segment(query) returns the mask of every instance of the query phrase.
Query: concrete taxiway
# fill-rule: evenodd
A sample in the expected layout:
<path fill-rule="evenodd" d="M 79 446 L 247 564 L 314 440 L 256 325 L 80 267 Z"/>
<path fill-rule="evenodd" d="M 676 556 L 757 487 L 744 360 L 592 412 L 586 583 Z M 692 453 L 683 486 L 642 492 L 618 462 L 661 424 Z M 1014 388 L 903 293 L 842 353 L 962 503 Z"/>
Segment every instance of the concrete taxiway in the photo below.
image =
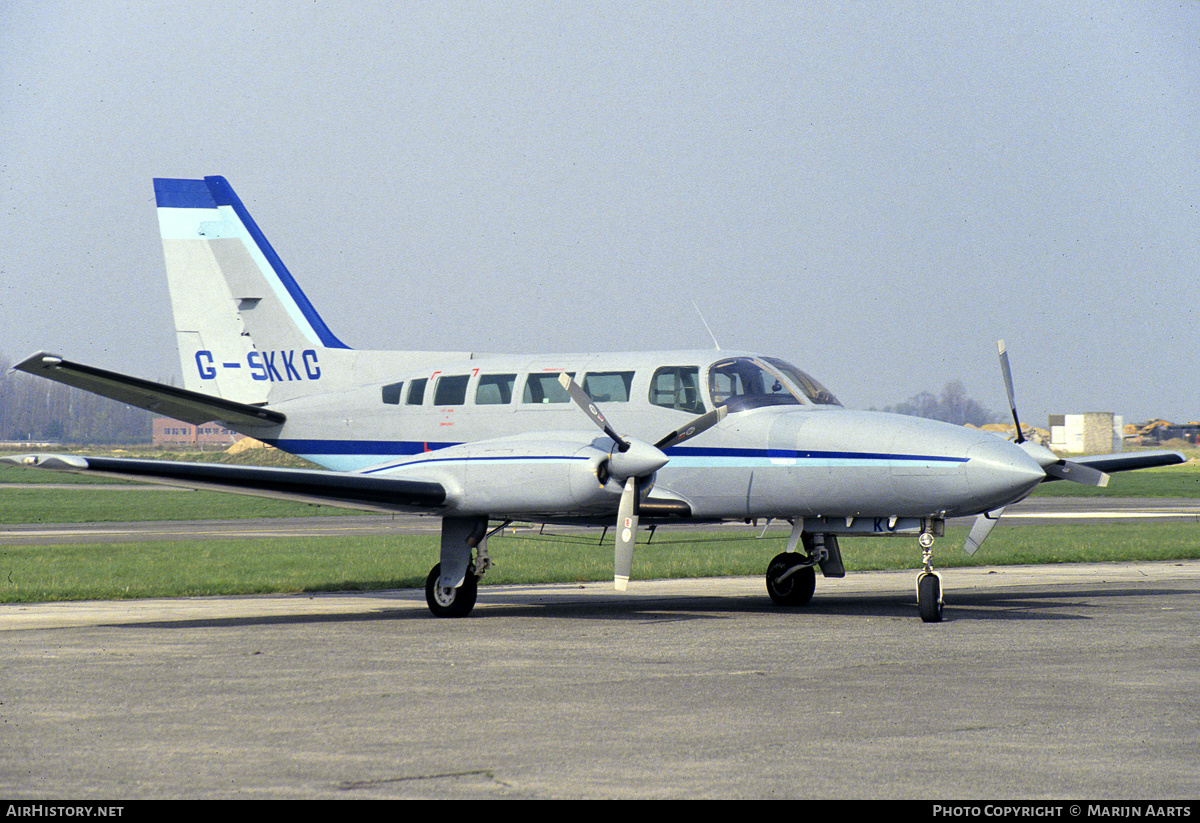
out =
<path fill-rule="evenodd" d="M 952 569 L 945 572 L 946 621 L 927 625 L 916 618 L 912 572 L 861 573 L 819 584 L 810 606 L 789 612 L 769 603 L 760 578 L 641 582 L 619 595 L 608 585 L 483 587 L 476 611 L 462 620 L 429 617 L 421 591 L 0 606 L 0 716 L 6 745 L 0 749 L 0 794 L 10 798 L 573 798 L 812 797 L 1180 799 L 1196 797 L 1200 731 L 1199 561 L 1178 562 Z"/>

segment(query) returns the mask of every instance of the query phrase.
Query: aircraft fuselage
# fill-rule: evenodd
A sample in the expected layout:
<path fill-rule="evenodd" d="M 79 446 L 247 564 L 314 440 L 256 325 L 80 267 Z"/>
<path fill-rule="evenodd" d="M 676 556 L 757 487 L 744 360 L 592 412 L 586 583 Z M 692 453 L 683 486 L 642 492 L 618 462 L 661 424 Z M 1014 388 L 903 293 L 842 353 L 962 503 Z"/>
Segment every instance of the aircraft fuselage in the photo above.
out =
<path fill-rule="evenodd" d="M 618 483 L 604 481 L 602 463 L 614 444 L 595 430 L 554 381 L 564 371 L 582 384 L 620 433 L 651 442 L 723 402 L 734 409 L 721 423 L 689 443 L 665 449 L 669 462 L 656 472 L 646 499 L 685 504 L 692 519 L 712 520 L 790 516 L 877 519 L 964 516 L 994 509 L 1025 496 L 1045 475 L 1024 450 L 990 433 L 910 416 L 844 409 L 819 384 L 806 395 L 796 382 L 780 373 L 774 388 L 727 380 L 730 365 L 761 364 L 769 377 L 779 361 L 746 352 L 698 351 L 571 355 L 487 356 L 425 365 L 388 382 L 330 395 L 315 395 L 271 406 L 288 415 L 288 422 L 264 440 L 332 469 L 435 480 L 450 489 L 450 510 L 511 518 L 582 516 L 612 512 L 621 491 Z M 354 436 L 372 431 L 371 440 Z"/>

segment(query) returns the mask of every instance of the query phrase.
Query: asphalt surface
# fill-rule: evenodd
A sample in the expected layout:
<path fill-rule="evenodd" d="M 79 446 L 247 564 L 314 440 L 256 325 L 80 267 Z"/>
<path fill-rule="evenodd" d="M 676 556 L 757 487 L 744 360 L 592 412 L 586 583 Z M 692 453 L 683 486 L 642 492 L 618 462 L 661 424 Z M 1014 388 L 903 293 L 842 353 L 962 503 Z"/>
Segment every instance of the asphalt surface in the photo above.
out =
<path fill-rule="evenodd" d="M 475 612 L 461 620 L 431 618 L 420 591 L 0 606 L 0 729 L 0 796 L 19 799 L 256 798 L 684 798 L 1184 799 L 1197 797 L 1200 729 L 1200 607 L 1200 561 L 1179 562 L 953 569 L 945 572 L 946 620 L 924 625 L 916 615 L 912 572 L 861 573 L 819 584 L 811 605 L 791 612 L 771 605 L 760 578 L 638 582 L 622 595 L 608 585 L 483 587 Z"/>

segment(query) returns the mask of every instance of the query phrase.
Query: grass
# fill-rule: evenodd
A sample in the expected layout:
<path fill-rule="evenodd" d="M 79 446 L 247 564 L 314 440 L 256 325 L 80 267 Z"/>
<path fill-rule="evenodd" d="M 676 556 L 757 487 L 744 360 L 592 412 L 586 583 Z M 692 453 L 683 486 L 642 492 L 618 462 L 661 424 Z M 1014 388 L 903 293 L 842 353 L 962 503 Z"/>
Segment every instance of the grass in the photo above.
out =
<path fill-rule="evenodd" d="M 5 488 L 0 484 L 0 523 L 67 523 L 260 518 L 265 517 L 297 517 L 363 513 L 358 511 L 243 495 L 204 491 L 179 490 L 162 487 L 143 490 L 108 490 L 100 488 L 63 489 Z"/>

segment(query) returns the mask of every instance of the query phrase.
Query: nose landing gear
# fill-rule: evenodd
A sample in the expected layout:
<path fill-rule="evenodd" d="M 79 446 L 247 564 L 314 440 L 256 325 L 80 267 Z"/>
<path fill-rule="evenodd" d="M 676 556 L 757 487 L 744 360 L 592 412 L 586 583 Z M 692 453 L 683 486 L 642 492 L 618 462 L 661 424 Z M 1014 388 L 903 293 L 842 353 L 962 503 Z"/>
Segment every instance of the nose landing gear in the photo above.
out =
<path fill-rule="evenodd" d="M 916 581 L 918 611 L 923 622 L 938 622 L 942 621 L 943 607 L 942 591 L 940 575 L 932 568 L 932 549 L 934 538 L 930 532 L 924 530 L 919 536 L 918 541 L 922 548 L 923 556 L 923 569 L 918 575 Z"/>

